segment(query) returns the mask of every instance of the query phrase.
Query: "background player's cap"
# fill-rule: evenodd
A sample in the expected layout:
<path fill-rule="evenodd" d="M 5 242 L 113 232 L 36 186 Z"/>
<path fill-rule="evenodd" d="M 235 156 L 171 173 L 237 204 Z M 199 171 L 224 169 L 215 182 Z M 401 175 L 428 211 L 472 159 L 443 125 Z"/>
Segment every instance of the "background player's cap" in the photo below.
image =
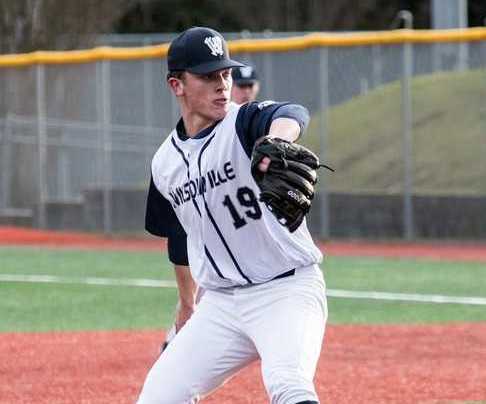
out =
<path fill-rule="evenodd" d="M 254 84 L 258 79 L 255 68 L 249 64 L 245 66 L 237 67 L 232 70 L 232 78 L 234 83 L 238 85 L 243 85 Z"/>
<path fill-rule="evenodd" d="M 193 27 L 183 32 L 174 39 L 171 44 L 168 51 L 168 71 L 188 71 L 195 74 L 206 74 L 215 71 L 227 68 L 242 66 L 244 65 L 231 59 L 230 60 L 227 44 L 222 35 L 216 31 L 212 29 L 204 27 Z"/>

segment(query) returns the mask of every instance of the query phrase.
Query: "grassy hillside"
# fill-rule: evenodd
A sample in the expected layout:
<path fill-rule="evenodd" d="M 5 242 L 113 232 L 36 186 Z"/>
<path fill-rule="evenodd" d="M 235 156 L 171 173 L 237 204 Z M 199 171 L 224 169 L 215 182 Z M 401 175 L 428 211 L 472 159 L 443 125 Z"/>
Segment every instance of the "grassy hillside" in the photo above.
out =
<path fill-rule="evenodd" d="M 412 101 L 414 157 L 414 189 L 417 194 L 486 194 L 486 70 L 457 73 L 442 73 L 416 77 L 412 83 Z M 328 176 L 328 189 L 335 191 L 381 192 L 394 193 L 401 191 L 403 173 L 400 82 L 395 82 L 378 88 L 331 109 L 328 114 L 326 153 L 325 160 L 337 169 L 336 173 Z M 323 113 L 314 115 L 303 143 L 318 151 Z"/>

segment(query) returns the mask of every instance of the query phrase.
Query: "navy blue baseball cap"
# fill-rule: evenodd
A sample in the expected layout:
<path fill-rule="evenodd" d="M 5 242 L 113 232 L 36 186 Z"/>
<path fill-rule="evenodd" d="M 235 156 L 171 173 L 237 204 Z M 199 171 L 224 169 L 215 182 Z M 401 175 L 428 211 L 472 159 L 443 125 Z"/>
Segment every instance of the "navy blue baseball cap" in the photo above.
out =
<path fill-rule="evenodd" d="M 222 35 L 213 29 L 205 27 L 193 27 L 178 35 L 171 43 L 169 48 L 167 61 L 169 71 L 186 71 L 196 74 L 206 74 L 223 69 L 244 66 L 244 65 L 230 58 L 227 44 Z"/>
<path fill-rule="evenodd" d="M 246 66 L 237 67 L 232 70 L 232 78 L 234 83 L 238 85 L 246 85 L 253 84 L 258 81 L 258 77 L 256 71 L 254 67 L 250 65 L 244 65 Z"/>

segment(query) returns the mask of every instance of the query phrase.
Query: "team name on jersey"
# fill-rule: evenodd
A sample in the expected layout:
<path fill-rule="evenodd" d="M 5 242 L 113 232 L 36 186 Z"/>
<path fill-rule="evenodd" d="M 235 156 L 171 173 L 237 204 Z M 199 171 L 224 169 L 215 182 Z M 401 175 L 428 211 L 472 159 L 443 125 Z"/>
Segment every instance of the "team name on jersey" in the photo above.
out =
<path fill-rule="evenodd" d="M 193 199 L 198 195 L 202 195 L 208 191 L 208 189 L 213 189 L 227 182 L 235 179 L 236 176 L 230 160 L 223 164 L 222 170 L 212 169 L 201 176 L 194 179 L 190 179 L 180 186 L 171 187 L 169 190 L 169 194 L 172 200 L 172 206 L 175 208 Z"/>

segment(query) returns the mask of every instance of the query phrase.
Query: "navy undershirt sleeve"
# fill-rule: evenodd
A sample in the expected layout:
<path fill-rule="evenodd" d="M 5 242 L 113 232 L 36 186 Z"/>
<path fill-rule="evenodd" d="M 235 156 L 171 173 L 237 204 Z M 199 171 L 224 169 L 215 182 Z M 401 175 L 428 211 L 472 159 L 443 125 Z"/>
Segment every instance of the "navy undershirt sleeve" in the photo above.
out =
<path fill-rule="evenodd" d="M 259 102 L 251 102 L 240 107 L 236 121 L 236 131 L 242 145 L 247 155 L 250 157 L 252 150 L 257 139 L 268 134 L 272 121 L 283 116 L 295 120 L 301 128 L 301 135 L 304 131 L 309 121 L 309 115 L 307 109 L 297 104 L 285 103 L 279 103 L 271 101 Z"/>
<path fill-rule="evenodd" d="M 188 265 L 187 248 L 187 236 L 175 213 L 173 208 L 168 200 L 159 192 L 151 178 L 147 199 L 145 222 L 145 229 L 150 233 L 156 236 L 167 238 L 167 244 L 169 259 L 174 265 Z"/>
<path fill-rule="evenodd" d="M 304 107 L 300 105 L 296 104 L 285 104 L 275 112 L 272 117 L 272 121 L 278 118 L 282 118 L 284 117 L 289 118 L 295 120 L 299 124 L 300 128 L 300 136 L 304 133 L 309 123 L 310 118 L 308 110 Z"/>

